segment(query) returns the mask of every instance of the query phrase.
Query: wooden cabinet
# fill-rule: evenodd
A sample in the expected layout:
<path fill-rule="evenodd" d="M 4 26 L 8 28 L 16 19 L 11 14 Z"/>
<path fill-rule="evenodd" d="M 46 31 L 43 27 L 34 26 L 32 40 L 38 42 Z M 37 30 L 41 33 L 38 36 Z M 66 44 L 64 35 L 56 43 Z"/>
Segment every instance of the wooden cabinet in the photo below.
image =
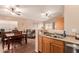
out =
<path fill-rule="evenodd" d="M 62 48 L 64 47 L 57 45 L 51 45 L 51 51 L 50 49 L 51 53 L 63 53 L 63 49 Z"/>
<path fill-rule="evenodd" d="M 43 37 L 39 35 L 38 44 L 38 48 L 39 52 L 42 52 L 43 48 Z"/>
<path fill-rule="evenodd" d="M 53 48 L 54 52 L 55 53 L 63 53 L 64 51 L 63 46 L 58 45 L 54 45 L 54 50 Z"/>
<path fill-rule="evenodd" d="M 51 53 L 63 53 L 64 52 L 64 42 L 63 41 L 57 40 L 56 39 L 53 39 L 53 43 L 51 42 L 51 45 L 50 45 L 50 51 L 51 51 Z M 51 41 L 52 41 L 52 40 Z"/>
<path fill-rule="evenodd" d="M 50 51 L 50 39 L 46 37 L 43 37 L 43 53 L 49 53 Z"/>
<path fill-rule="evenodd" d="M 56 18 L 55 25 L 55 29 L 58 30 L 63 30 L 64 28 L 64 17 L 63 16 L 59 16 L 57 17 Z"/>
<path fill-rule="evenodd" d="M 50 46 L 51 48 L 50 49 L 51 53 L 63 53 L 64 51 L 64 46 L 60 46 L 60 45 L 55 44 Z"/>
<path fill-rule="evenodd" d="M 50 38 L 43 36 L 39 36 L 39 51 L 45 53 L 63 53 L 64 51 L 64 42 L 56 39 Z"/>

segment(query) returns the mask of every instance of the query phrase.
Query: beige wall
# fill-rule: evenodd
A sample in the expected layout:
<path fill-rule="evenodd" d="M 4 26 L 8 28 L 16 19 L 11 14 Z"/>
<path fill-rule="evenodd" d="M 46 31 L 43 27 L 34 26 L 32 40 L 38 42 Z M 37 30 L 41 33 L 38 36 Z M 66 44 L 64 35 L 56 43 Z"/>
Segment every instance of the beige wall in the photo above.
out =
<path fill-rule="evenodd" d="M 17 17 L 5 16 L 0 16 L 0 20 L 4 20 L 17 21 L 18 23 L 18 28 L 19 30 L 23 30 L 31 26 L 33 23 L 31 20 L 28 20 L 23 18 Z"/>
<path fill-rule="evenodd" d="M 78 33 L 79 31 L 79 5 L 68 5 L 70 6 L 66 5 L 68 6 L 64 6 L 64 17 L 65 27 L 65 31 L 66 29 L 67 33 L 71 33 L 73 29 L 74 30 L 76 31 L 76 29 Z"/>

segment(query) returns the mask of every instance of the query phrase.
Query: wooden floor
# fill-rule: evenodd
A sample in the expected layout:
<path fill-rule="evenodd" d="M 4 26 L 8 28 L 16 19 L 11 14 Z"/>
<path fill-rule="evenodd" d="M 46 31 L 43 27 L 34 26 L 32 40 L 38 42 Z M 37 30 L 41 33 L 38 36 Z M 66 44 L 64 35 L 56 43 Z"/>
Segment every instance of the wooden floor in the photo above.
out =
<path fill-rule="evenodd" d="M 35 39 L 28 39 L 27 42 L 27 44 L 23 44 L 22 46 L 18 44 L 18 45 L 15 46 L 17 47 L 12 50 L 11 48 L 9 52 L 6 48 L 6 46 L 3 52 L 2 47 L 1 43 L 0 45 L 0 53 L 34 53 L 35 47 Z"/>

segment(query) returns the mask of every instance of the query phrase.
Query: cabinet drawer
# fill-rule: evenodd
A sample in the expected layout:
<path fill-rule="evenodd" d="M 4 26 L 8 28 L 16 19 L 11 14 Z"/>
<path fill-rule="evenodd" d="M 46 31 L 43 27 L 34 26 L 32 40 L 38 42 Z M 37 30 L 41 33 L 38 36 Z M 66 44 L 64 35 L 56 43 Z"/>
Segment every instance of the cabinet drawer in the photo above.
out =
<path fill-rule="evenodd" d="M 63 45 L 64 45 L 64 42 L 59 40 L 55 40 L 54 38 L 54 44 Z"/>

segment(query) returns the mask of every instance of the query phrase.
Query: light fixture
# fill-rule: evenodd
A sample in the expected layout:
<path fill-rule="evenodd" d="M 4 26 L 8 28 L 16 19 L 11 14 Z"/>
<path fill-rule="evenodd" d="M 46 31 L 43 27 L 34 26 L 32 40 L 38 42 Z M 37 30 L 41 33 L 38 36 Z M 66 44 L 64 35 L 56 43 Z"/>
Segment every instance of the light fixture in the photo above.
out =
<path fill-rule="evenodd" d="M 44 18 L 49 18 L 49 17 L 52 13 L 52 12 L 48 10 L 49 11 L 47 11 L 43 13 L 41 13 L 41 16 Z"/>
<path fill-rule="evenodd" d="M 52 12 L 48 10 L 46 13 L 46 16 L 50 16 L 52 13 Z"/>
<path fill-rule="evenodd" d="M 12 5 L 10 6 L 6 6 L 6 7 L 10 12 L 12 15 L 16 14 L 14 15 L 19 15 L 19 17 L 22 13 L 20 8 L 19 10 L 19 7 L 16 5 Z"/>

